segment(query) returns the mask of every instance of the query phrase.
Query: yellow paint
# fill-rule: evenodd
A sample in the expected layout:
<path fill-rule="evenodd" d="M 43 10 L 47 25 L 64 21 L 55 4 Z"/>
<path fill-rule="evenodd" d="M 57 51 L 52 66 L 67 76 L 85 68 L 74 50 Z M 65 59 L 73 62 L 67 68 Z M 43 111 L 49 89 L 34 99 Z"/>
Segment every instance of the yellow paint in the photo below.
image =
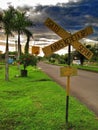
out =
<path fill-rule="evenodd" d="M 44 24 L 58 35 L 63 38 L 66 38 L 70 36 L 70 35 L 71 34 L 66 31 L 55 22 L 53 20 L 49 18 L 47 18 Z"/>
<path fill-rule="evenodd" d="M 52 54 L 54 52 L 60 50 L 58 49 L 62 49 L 62 47 L 65 47 L 69 45 L 65 43 L 63 39 L 61 40 L 60 40 L 56 42 L 55 42 L 52 44 L 43 48 L 42 49 L 45 55 L 48 56 Z"/>
<path fill-rule="evenodd" d="M 72 76 L 76 76 L 77 74 L 77 68 L 71 67 L 72 66 L 68 66 L 66 67 L 61 67 L 60 69 L 60 73 L 61 77 Z"/>
<path fill-rule="evenodd" d="M 36 46 L 32 46 L 32 54 L 38 55 L 40 52 L 40 47 Z"/>
<path fill-rule="evenodd" d="M 91 59 L 93 55 L 93 53 L 79 42 L 77 41 L 80 40 L 82 38 L 87 37 L 85 36 L 89 36 L 88 35 L 93 33 L 93 30 L 91 26 L 86 27 L 86 28 L 81 30 L 77 32 L 72 35 L 61 27 L 51 19 L 49 18 L 47 18 L 45 22 L 45 25 L 53 31 L 58 35 L 64 39 L 62 39 L 60 40 L 55 43 L 52 44 L 44 48 L 43 49 L 44 54 L 47 56 L 51 55 L 52 53 L 61 49 L 65 47 L 69 44 L 70 44 L 83 55 L 88 59 Z"/>

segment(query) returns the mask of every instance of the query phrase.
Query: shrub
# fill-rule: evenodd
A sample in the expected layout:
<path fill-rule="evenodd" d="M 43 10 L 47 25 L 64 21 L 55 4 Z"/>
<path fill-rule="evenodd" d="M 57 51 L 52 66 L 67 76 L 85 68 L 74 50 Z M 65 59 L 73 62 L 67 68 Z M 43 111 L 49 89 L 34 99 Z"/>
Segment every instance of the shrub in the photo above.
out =
<path fill-rule="evenodd" d="M 29 54 L 22 54 L 20 57 L 18 62 L 23 65 L 24 70 L 26 70 L 27 66 L 31 65 L 32 66 L 36 66 L 37 62 L 37 58 L 33 55 Z"/>

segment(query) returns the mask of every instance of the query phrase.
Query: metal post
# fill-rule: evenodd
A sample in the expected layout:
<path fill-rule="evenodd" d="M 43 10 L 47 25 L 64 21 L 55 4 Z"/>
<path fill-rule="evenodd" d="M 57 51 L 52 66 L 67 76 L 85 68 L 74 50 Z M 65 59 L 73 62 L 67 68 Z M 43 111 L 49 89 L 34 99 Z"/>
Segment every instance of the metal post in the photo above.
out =
<path fill-rule="evenodd" d="M 67 79 L 66 93 L 66 123 L 68 123 L 68 116 L 69 102 L 69 98 L 70 84 L 70 76 L 68 76 Z M 69 43 L 68 48 L 68 65 L 70 66 L 71 52 L 71 45 Z"/>

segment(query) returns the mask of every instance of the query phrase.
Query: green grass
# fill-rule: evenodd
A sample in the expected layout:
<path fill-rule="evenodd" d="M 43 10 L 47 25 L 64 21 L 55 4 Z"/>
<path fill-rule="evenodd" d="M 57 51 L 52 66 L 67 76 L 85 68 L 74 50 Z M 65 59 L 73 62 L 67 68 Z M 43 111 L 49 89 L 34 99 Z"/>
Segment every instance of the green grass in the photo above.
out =
<path fill-rule="evenodd" d="M 3 65 L 0 69 L 1 74 L 0 77 L 0 130 L 67 130 L 65 122 L 65 94 L 66 94 L 64 89 L 56 83 L 50 78 L 40 70 L 36 68 L 28 67 L 28 77 L 17 77 L 18 71 L 17 66 L 10 66 L 10 81 L 8 82 L 4 80 L 4 69 Z M 93 112 L 90 111 L 83 105 L 77 100 L 73 97 L 70 96 L 69 113 L 69 126 L 68 130 L 98 130 L 98 121 L 96 117 Z"/>
<path fill-rule="evenodd" d="M 79 69 L 88 71 L 97 72 L 98 72 L 98 64 L 94 65 L 85 65 L 81 66 L 83 65 L 77 65 L 73 64 L 70 66 L 74 66 L 78 68 Z M 51 63 L 50 64 L 54 65 L 65 66 L 69 66 L 66 64 L 59 64 L 55 63 Z M 49 63 L 49 62 L 48 61 L 48 63 Z"/>
<path fill-rule="evenodd" d="M 97 72 L 98 72 L 98 66 L 82 66 L 80 65 L 76 67 L 79 69 L 86 70 L 88 71 Z"/>

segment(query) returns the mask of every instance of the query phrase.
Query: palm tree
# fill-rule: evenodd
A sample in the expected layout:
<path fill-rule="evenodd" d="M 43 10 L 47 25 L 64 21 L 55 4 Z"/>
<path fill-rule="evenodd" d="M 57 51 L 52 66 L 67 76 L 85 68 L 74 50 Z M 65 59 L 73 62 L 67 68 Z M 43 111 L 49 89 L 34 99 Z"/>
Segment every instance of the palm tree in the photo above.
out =
<path fill-rule="evenodd" d="M 6 37 L 6 43 L 5 56 L 5 80 L 7 80 L 8 82 L 9 78 L 9 66 L 8 62 L 9 56 L 9 43 L 8 45 L 9 36 L 13 33 L 11 32 L 12 30 L 12 26 L 14 14 L 14 8 L 10 6 L 8 9 L 9 10 L 4 10 L 2 17 L 1 19 L 0 17 L 0 21 L 2 24 L 2 28 L 4 29 Z"/>
<path fill-rule="evenodd" d="M 28 31 L 30 30 L 25 29 L 24 31 L 25 35 L 26 33 L 27 39 L 25 47 L 25 54 L 28 54 L 29 52 L 29 46 L 30 38 L 32 37 L 33 39 L 32 32 Z"/>
<path fill-rule="evenodd" d="M 18 41 L 17 39 L 18 45 L 18 51 L 17 55 L 17 59 L 18 61 L 21 55 L 21 48 L 20 39 L 20 35 L 24 33 L 25 31 L 26 29 L 27 31 L 27 27 L 31 27 L 32 26 L 32 22 L 28 19 L 27 20 L 26 13 L 27 12 L 22 12 L 18 10 L 16 10 L 14 20 L 14 24 L 13 28 L 16 33 L 17 31 L 18 37 Z M 20 66 L 18 63 L 19 74 L 21 71 L 20 70 Z"/>
<path fill-rule="evenodd" d="M 28 18 L 27 20 L 26 13 L 27 12 L 21 12 L 18 10 L 16 10 L 16 14 L 14 20 L 15 26 L 14 24 L 14 29 L 18 34 L 18 58 L 17 56 L 18 60 L 21 54 L 21 50 L 20 39 L 20 35 L 25 32 L 26 28 L 32 25 L 32 23 Z"/>

